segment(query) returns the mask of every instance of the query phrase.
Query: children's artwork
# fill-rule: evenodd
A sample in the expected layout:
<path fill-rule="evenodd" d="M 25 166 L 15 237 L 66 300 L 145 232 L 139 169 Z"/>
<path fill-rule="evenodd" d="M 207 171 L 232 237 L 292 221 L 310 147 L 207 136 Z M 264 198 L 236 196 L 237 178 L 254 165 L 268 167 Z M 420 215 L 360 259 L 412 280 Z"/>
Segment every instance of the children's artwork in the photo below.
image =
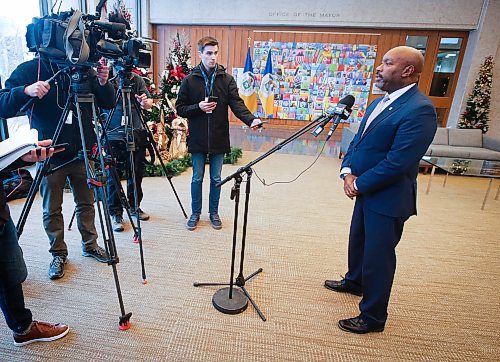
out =
<path fill-rule="evenodd" d="M 320 43 L 255 41 L 253 52 L 253 71 L 255 79 L 254 87 L 258 91 L 269 53 L 272 57 L 274 88 L 274 113 L 272 118 L 306 120 L 312 120 L 326 112 L 330 107 L 334 107 L 343 97 L 349 94 L 353 95 L 356 99 L 351 116 L 348 121 L 361 121 L 366 109 L 375 63 L 377 45 Z M 235 68 L 232 73 L 235 77 L 240 78 L 241 70 Z M 258 114 L 262 116 L 262 109 L 259 103 Z"/>

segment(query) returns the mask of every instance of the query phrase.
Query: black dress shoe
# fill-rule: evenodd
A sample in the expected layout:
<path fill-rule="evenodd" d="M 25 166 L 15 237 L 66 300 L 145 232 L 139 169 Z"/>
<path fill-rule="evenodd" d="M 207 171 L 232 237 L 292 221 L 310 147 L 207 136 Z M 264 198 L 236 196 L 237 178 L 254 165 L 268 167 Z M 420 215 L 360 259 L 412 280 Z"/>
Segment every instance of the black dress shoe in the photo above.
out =
<path fill-rule="evenodd" d="M 343 279 L 339 281 L 331 280 L 326 280 L 324 284 L 325 288 L 332 290 L 337 292 L 348 293 L 358 296 L 362 296 L 363 295 L 362 291 L 355 289 L 349 285 L 346 279 Z"/>
<path fill-rule="evenodd" d="M 371 327 L 366 324 L 360 316 L 356 317 L 342 320 L 339 320 L 338 325 L 341 330 L 353 333 L 359 334 L 363 334 L 373 332 L 381 332 L 384 330 L 384 326 L 375 327 Z"/>
<path fill-rule="evenodd" d="M 64 267 L 66 262 L 66 258 L 61 256 L 54 256 L 52 261 L 50 264 L 48 274 L 50 280 L 59 279 L 63 277 L 64 275 Z"/>

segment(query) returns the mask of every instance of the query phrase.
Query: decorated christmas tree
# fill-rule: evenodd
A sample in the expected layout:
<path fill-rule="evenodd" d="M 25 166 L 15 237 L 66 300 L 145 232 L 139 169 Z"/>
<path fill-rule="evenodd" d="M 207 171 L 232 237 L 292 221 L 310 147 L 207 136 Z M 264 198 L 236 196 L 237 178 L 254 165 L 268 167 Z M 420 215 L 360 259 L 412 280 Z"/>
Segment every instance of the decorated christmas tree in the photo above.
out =
<path fill-rule="evenodd" d="M 481 129 L 484 134 L 489 130 L 489 117 L 493 69 L 493 65 L 492 56 L 487 56 L 480 69 L 478 77 L 475 82 L 474 87 L 468 98 L 466 108 L 461 117 L 458 124 L 458 128 L 464 128 Z"/>
<path fill-rule="evenodd" d="M 186 75 L 191 71 L 190 58 L 191 47 L 185 36 L 177 33 L 173 39 L 169 49 L 170 51 L 166 60 L 165 69 L 161 77 L 159 96 L 160 109 L 165 122 L 168 126 L 171 124 L 172 120 L 176 118 L 175 103 L 181 82 Z"/>

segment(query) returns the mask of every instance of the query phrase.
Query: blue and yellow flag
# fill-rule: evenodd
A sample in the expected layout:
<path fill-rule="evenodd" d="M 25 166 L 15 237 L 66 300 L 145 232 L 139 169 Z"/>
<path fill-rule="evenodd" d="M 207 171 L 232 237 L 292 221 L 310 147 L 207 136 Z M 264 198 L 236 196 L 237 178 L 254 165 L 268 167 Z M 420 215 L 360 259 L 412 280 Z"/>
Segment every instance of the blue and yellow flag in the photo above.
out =
<path fill-rule="evenodd" d="M 250 54 L 250 47 L 248 47 L 247 55 L 242 78 L 241 86 L 238 93 L 251 113 L 255 113 L 258 109 L 257 100 L 257 95 L 254 86 L 253 66 Z"/>
<path fill-rule="evenodd" d="M 271 47 L 269 51 L 266 65 L 263 76 L 261 82 L 259 91 L 259 95 L 261 102 L 263 110 L 263 118 L 273 117 L 274 111 L 274 91 L 272 75 L 272 60 Z"/>

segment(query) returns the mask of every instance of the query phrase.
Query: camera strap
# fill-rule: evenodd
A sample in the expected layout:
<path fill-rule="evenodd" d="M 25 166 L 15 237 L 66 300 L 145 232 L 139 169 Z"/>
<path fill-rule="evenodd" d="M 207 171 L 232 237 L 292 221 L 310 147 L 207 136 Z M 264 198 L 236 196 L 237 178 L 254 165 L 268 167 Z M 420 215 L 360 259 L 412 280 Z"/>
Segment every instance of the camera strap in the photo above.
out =
<path fill-rule="evenodd" d="M 82 20 L 82 14 L 79 10 L 75 10 L 69 21 L 68 25 L 64 34 L 64 40 L 67 58 L 71 63 L 76 64 L 80 64 L 85 63 L 88 59 L 90 51 L 87 43 L 85 37 L 85 27 Z M 74 50 L 73 45 L 71 40 L 81 42 L 78 57 L 73 57 Z M 76 31 L 78 29 L 79 33 Z"/>

